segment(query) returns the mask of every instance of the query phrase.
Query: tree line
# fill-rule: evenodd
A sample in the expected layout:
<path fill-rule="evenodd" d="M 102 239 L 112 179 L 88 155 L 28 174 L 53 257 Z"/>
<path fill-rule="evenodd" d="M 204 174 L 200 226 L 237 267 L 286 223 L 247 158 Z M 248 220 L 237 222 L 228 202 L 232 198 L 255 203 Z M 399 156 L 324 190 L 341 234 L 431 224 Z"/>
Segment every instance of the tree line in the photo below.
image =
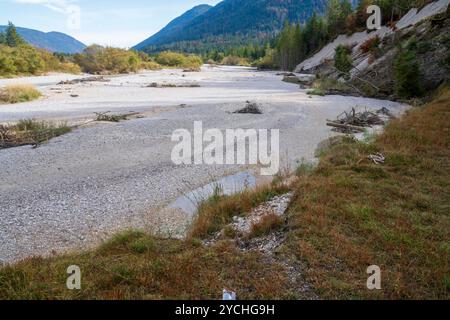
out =
<path fill-rule="evenodd" d="M 198 70 L 203 63 L 203 59 L 196 55 L 171 52 L 167 51 L 151 56 L 143 52 L 110 47 L 105 47 L 97 45 L 92 45 L 88 47 L 81 53 L 72 55 L 60 53 L 52 53 L 46 50 L 36 48 L 28 44 L 19 34 L 13 23 L 10 22 L 5 32 L 0 32 L 0 77 L 10 77 L 19 75 L 40 75 L 52 71 L 74 73 L 78 73 L 83 72 L 95 74 L 112 74 L 136 72 L 142 69 L 148 69 L 152 70 L 159 69 L 163 67 L 177 67 L 192 71 Z"/>
<path fill-rule="evenodd" d="M 10 21 L 5 32 L 0 33 L 0 76 L 7 77 L 18 75 L 37 75 L 51 71 L 55 71 L 75 73 L 79 73 L 80 69 L 77 65 L 45 50 L 36 48 L 26 43 L 26 42 L 18 33 L 14 25 Z"/>

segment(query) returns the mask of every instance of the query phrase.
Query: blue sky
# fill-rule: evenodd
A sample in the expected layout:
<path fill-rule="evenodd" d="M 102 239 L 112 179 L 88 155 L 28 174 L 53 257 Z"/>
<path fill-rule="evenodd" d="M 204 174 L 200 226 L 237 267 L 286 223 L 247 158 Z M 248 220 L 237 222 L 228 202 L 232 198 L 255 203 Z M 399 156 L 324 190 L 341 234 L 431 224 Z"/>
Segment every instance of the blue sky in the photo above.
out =
<path fill-rule="evenodd" d="M 18 26 L 40 30 L 45 32 L 58 31 L 66 33 L 87 44 L 95 43 L 123 47 L 129 47 L 134 45 L 158 31 L 174 18 L 180 15 L 194 6 L 205 3 L 213 6 L 222 0 L 129 0 L 125 1 L 103 0 L 0 0 L 0 24 L 5 25 L 9 20 Z M 78 24 L 77 13 L 77 8 L 80 8 L 80 19 Z"/>

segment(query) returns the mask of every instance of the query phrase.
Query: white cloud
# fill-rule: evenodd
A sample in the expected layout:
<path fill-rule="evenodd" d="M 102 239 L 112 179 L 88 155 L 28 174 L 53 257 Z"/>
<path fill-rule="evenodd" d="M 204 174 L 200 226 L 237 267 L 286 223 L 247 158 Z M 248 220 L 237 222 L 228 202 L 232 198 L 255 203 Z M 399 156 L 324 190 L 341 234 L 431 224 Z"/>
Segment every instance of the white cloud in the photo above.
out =
<path fill-rule="evenodd" d="M 27 4 L 42 5 L 56 12 L 66 15 L 67 19 L 67 28 L 74 30 L 80 29 L 81 21 L 81 11 L 79 6 L 75 4 L 75 2 L 71 0 L 13 0 L 14 2 L 22 4 Z"/>
<path fill-rule="evenodd" d="M 14 2 L 24 4 L 30 4 L 43 5 L 50 9 L 58 12 L 65 13 L 69 10 L 73 3 L 72 1 L 64 0 L 14 0 Z"/>

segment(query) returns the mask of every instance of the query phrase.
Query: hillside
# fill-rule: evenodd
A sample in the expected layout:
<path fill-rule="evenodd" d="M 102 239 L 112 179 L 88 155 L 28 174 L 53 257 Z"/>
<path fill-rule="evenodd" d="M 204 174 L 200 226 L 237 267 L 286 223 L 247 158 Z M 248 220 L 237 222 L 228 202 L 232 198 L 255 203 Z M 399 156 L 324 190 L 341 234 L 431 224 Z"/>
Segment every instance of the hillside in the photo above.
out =
<path fill-rule="evenodd" d="M 134 47 L 137 50 L 141 50 L 148 46 L 152 45 L 160 41 L 164 41 L 164 38 L 172 34 L 182 33 L 184 27 L 197 17 L 203 14 L 213 7 L 209 5 L 198 5 L 170 22 L 167 26 L 151 37 L 145 40 Z"/>
<path fill-rule="evenodd" d="M 345 91 L 352 94 L 394 99 L 418 96 L 432 90 L 449 81 L 450 59 L 449 53 L 450 43 L 450 19 L 449 0 L 440 0 L 428 4 L 422 8 L 413 8 L 398 21 L 394 30 L 385 25 L 380 29 L 369 33 L 365 31 L 347 35 L 343 34 L 325 46 L 317 53 L 297 66 L 295 72 L 317 74 L 328 81 L 319 81 L 314 86 L 321 86 L 324 91 L 334 92 L 339 91 Z M 329 61 L 335 61 L 336 51 L 339 46 L 347 47 L 350 53 L 349 57 L 352 66 L 347 77 Z M 404 77 L 397 71 L 401 61 Z M 400 86 L 410 93 L 401 92 Z"/>
<path fill-rule="evenodd" d="M 305 21 L 315 12 L 322 14 L 327 4 L 327 0 L 257 0 L 253 1 L 241 0 L 226 0 L 194 17 L 190 11 L 173 21 L 164 29 L 135 47 L 135 49 L 151 52 L 161 51 L 167 49 L 181 50 L 191 52 L 198 52 L 206 48 L 214 47 L 218 49 L 229 46 L 252 43 L 264 43 L 276 34 L 282 27 L 286 19 L 292 22 Z M 194 13 L 200 13 L 197 9 Z"/>
<path fill-rule="evenodd" d="M 66 34 L 58 32 L 49 32 L 47 33 L 36 30 L 18 27 L 16 27 L 17 31 L 27 42 L 36 47 L 48 50 L 52 52 L 71 53 L 77 53 L 82 52 L 86 45 L 72 37 Z M 0 26 L 0 32 L 4 32 L 8 26 Z"/>

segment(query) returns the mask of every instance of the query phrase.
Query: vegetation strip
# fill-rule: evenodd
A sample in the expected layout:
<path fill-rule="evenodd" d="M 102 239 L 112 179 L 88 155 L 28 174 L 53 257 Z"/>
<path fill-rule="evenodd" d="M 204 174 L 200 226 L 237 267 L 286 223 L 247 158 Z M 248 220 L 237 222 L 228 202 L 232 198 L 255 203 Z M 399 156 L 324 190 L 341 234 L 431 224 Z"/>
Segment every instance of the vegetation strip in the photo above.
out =
<path fill-rule="evenodd" d="M 40 144 L 49 140 L 67 133 L 71 131 L 71 128 L 64 123 L 56 124 L 51 122 L 31 120 L 21 120 L 17 123 L 12 125 L 0 125 L 0 149 L 29 145 L 36 147 Z"/>

